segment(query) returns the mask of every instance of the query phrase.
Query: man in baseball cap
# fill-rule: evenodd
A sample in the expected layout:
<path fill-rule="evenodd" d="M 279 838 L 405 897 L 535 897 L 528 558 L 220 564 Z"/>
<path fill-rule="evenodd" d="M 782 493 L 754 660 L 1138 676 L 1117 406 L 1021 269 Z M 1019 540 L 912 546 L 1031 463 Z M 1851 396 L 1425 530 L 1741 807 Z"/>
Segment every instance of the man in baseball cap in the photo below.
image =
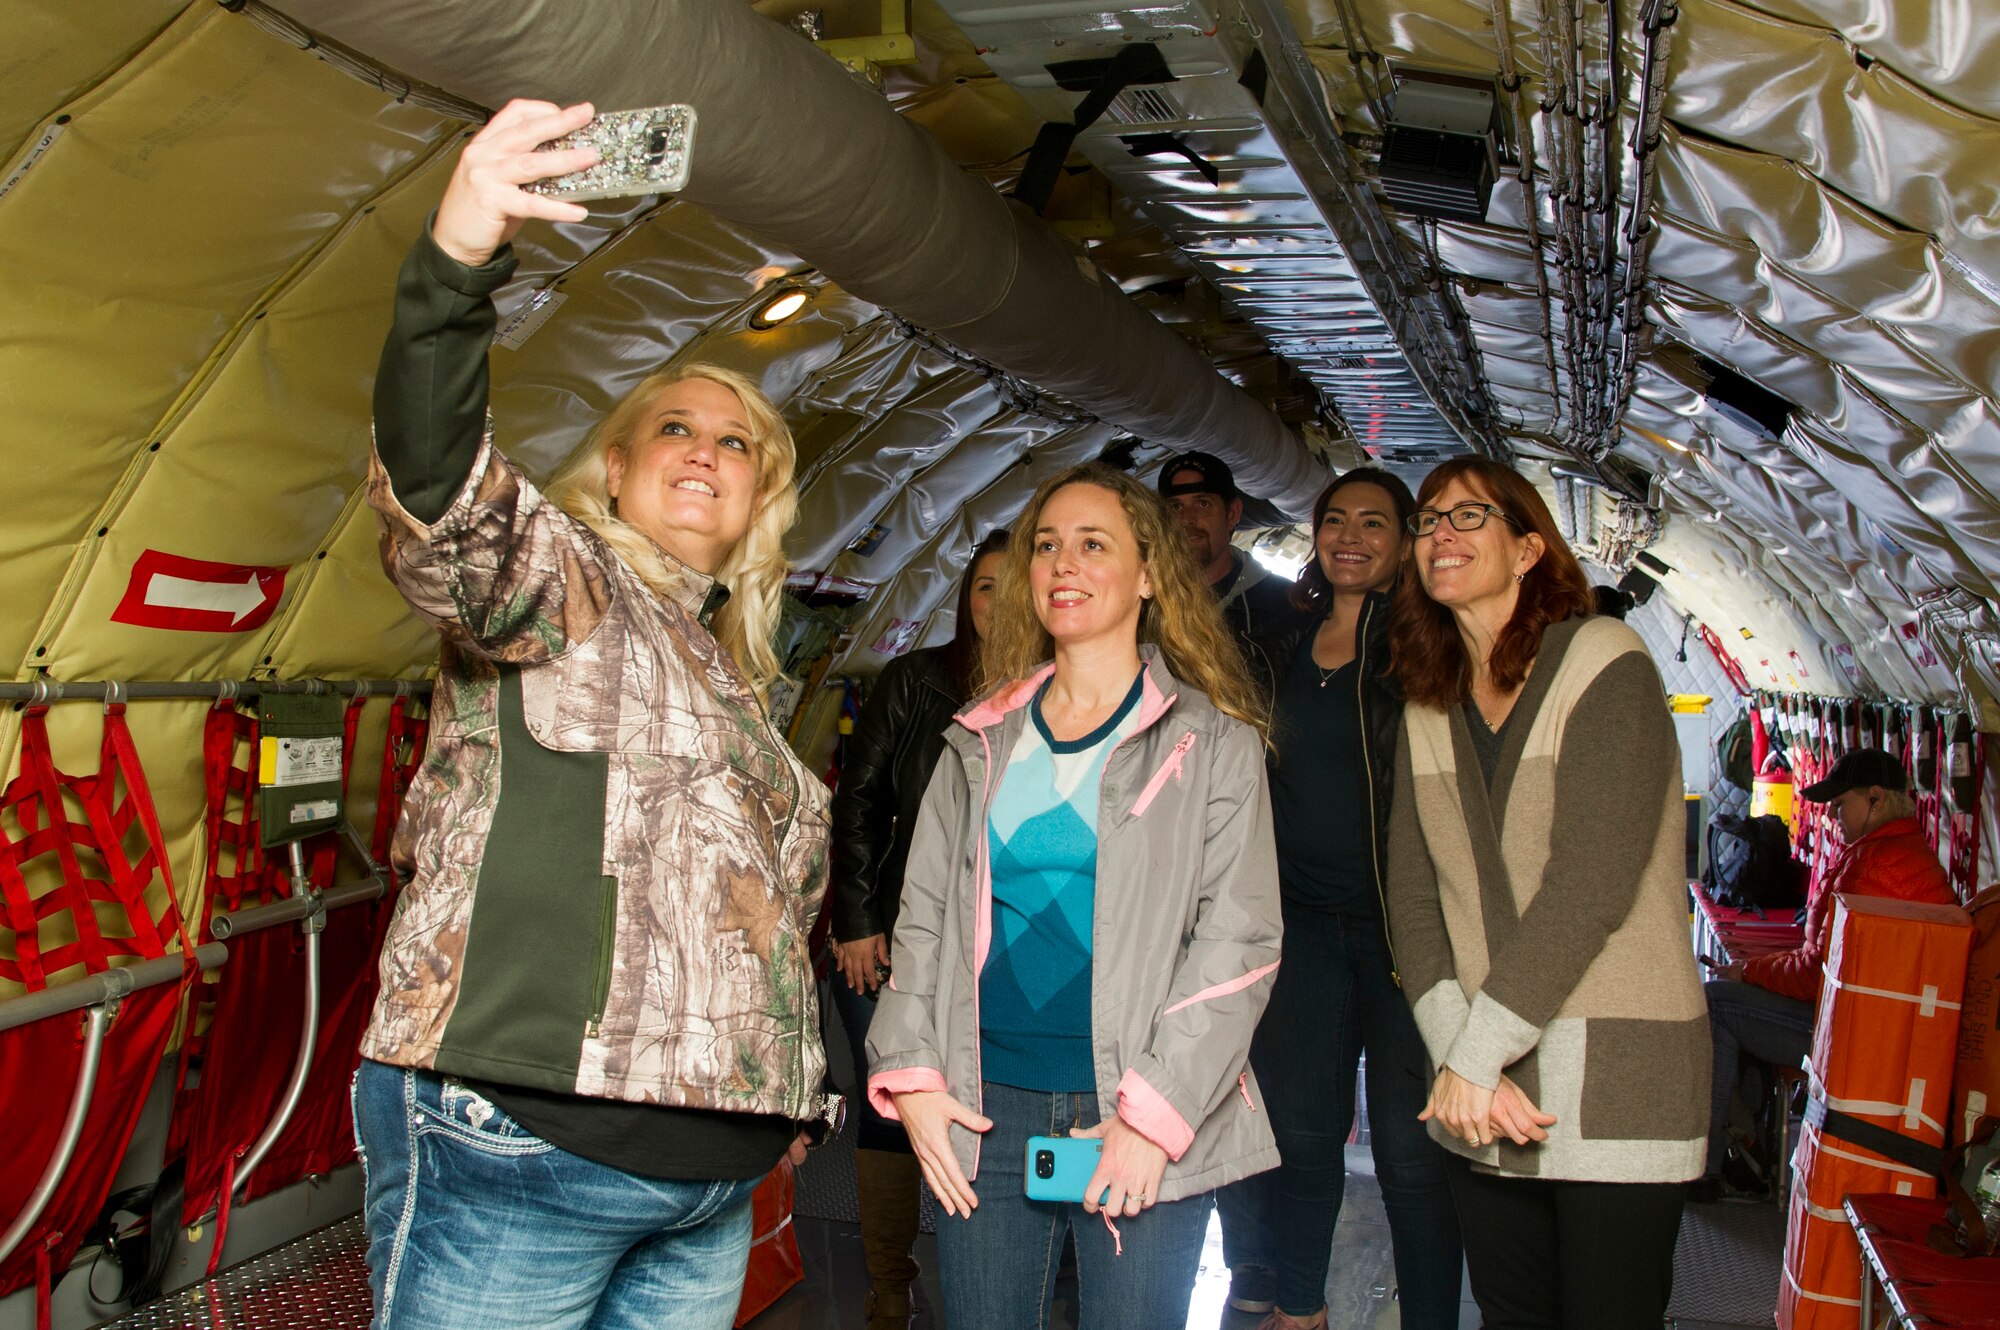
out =
<path fill-rule="evenodd" d="M 1692 1185 L 1690 1199 L 1713 1200 L 1729 1196 L 1737 1181 L 1726 1174 L 1729 1142 L 1726 1124 L 1741 1052 L 1780 1066 L 1796 1066 L 1811 1048 L 1834 900 L 1842 892 L 1936 904 L 1955 904 L 1950 882 L 1923 834 L 1905 771 L 1898 759 L 1878 749 L 1854 749 L 1842 755 L 1822 779 L 1798 791 L 1803 802 L 1828 806 L 1837 823 L 1843 845 L 1813 888 L 1807 904 L 1804 942 L 1793 950 L 1723 964 L 1704 956 L 1716 974 L 1705 985 L 1713 1047 L 1710 1147 L 1705 1176 Z"/>
<path fill-rule="evenodd" d="M 1300 614 L 1289 602 L 1290 585 L 1232 546 L 1230 536 L 1242 518 L 1243 504 L 1230 468 L 1221 459 L 1202 451 L 1185 451 L 1167 460 L 1159 473 L 1158 490 L 1173 511 L 1239 645 L 1249 651 L 1251 636 L 1270 631 L 1286 618 Z M 1225 1259 L 1232 1273 L 1228 1304 L 1235 1310 L 1261 1314 L 1273 1310 L 1275 1289 L 1273 1240 L 1255 1179 L 1218 1191 Z"/>
<path fill-rule="evenodd" d="M 1289 602 L 1290 586 L 1235 548 L 1229 538 L 1242 518 L 1243 502 L 1227 463 L 1209 453 L 1190 450 L 1169 458 L 1159 473 L 1159 490 L 1181 525 L 1191 549 L 1240 644 L 1299 613 Z"/>
<path fill-rule="evenodd" d="M 1835 805 L 1837 818 L 1841 807 L 1837 800 L 1850 792 L 1878 789 L 1884 792 L 1902 793 L 1908 791 L 1908 777 L 1899 761 L 1887 753 L 1877 749 L 1856 749 L 1843 754 L 1822 779 L 1798 792 L 1806 802 Z M 1864 816 L 1856 825 L 1865 828 L 1850 834 L 1846 823 L 1841 824 L 1844 838 L 1849 844 L 1857 841 L 1866 833 Z M 1866 801 L 1848 801 L 1858 811 L 1867 808 Z"/>

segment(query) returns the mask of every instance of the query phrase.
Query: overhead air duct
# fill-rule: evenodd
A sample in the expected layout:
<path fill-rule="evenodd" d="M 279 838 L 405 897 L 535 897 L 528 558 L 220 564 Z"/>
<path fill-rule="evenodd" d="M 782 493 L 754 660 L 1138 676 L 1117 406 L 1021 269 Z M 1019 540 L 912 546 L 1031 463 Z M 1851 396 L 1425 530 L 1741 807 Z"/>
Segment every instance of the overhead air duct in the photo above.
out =
<path fill-rule="evenodd" d="M 1047 225 L 958 168 L 932 138 L 804 39 L 741 3 L 700 0 L 281 0 L 274 8 L 404 75 L 492 108 L 515 96 L 625 108 L 676 102 L 694 105 L 699 124 L 692 177 L 681 197 L 788 248 L 848 291 L 942 337 L 964 351 L 1157 445 L 1204 448 L 1230 462 L 1240 486 L 1295 516 L 1304 514 L 1326 475 L 1299 438 L 1268 409 L 1221 378 L 1198 351 L 1131 302 Z"/>

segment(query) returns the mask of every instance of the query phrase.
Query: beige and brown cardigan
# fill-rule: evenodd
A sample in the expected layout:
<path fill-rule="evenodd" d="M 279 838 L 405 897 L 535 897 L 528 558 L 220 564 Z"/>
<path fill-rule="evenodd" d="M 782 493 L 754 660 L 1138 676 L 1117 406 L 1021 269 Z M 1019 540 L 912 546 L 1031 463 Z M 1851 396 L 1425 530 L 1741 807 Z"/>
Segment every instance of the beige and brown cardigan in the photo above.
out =
<path fill-rule="evenodd" d="M 1489 792 L 1463 708 L 1406 707 L 1387 854 L 1387 902 L 1398 968 L 1432 1061 L 1490 1088 L 1504 1073 L 1556 1121 L 1545 1144 L 1472 1147 L 1431 1124 L 1434 1138 L 1487 1171 L 1544 1179 L 1667 1183 L 1698 1177 L 1704 1164 L 1711 1054 L 1704 1000 L 1689 942 L 1684 861 L 1684 818 L 1678 745 L 1657 671 L 1637 634 L 1615 619 L 1587 617 L 1552 626 L 1508 722 Z"/>

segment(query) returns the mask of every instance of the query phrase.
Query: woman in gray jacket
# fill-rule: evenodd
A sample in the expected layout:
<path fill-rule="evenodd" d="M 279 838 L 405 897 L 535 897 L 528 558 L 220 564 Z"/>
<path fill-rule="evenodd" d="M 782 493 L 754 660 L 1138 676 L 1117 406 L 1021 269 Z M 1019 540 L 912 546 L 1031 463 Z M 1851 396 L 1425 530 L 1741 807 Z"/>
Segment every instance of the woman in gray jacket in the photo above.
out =
<path fill-rule="evenodd" d="M 938 1232 L 946 1317 L 953 1330 L 1012 1330 L 1046 1321 L 1063 1234 L 1074 1225 L 1085 1330 L 1179 1324 L 1186 1316 L 1213 1189 L 1278 1163 L 1246 1055 L 1280 955 L 1277 878 L 1263 760 L 1262 713 L 1236 650 L 1162 501 L 1120 471 L 1092 463 L 1056 475 L 1033 498 L 1004 565 L 985 665 L 996 686 L 954 724 L 918 819 L 894 944 L 897 966 L 870 1028 L 871 1102 L 905 1124 L 926 1177 L 952 1221 Z M 1027 1200 L 1026 1138 L 1069 1133 L 1103 1142 L 1079 1208 L 1104 1223 L 1080 1223 L 1078 1205 Z"/>

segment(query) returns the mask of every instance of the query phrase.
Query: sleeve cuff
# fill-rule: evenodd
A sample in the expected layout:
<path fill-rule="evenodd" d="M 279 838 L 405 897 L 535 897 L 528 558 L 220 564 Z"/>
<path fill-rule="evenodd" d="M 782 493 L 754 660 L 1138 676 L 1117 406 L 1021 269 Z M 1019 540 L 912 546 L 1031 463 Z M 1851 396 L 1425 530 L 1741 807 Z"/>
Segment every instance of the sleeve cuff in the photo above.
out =
<path fill-rule="evenodd" d="M 1415 1020 L 1432 1062 L 1436 1065 L 1443 1065 L 1454 1043 L 1464 1028 L 1469 1007 L 1456 978 L 1447 976 L 1419 998 L 1413 1008 Z"/>
<path fill-rule="evenodd" d="M 434 210 L 426 219 L 414 252 L 430 278 L 438 284 L 462 295 L 476 297 L 489 295 L 507 283 L 514 274 L 518 260 L 511 244 L 502 245 L 485 264 L 474 266 L 464 264 L 447 254 L 435 241 L 432 230 L 436 215 Z"/>
<path fill-rule="evenodd" d="M 894 1104 L 894 1095 L 901 1093 L 946 1091 L 948 1087 L 941 1071 L 927 1067 L 913 1067 L 881 1072 L 869 1078 L 867 1092 L 869 1101 L 879 1115 L 889 1120 L 900 1120 Z"/>
<path fill-rule="evenodd" d="M 1541 1029 L 1526 1022 L 1482 991 L 1474 999 L 1462 1030 L 1452 1044 L 1444 1063 L 1461 1076 L 1485 1088 L 1497 1088 L 1504 1069 L 1532 1049 L 1539 1040 Z"/>
<path fill-rule="evenodd" d="M 1179 1161 L 1194 1140 L 1194 1130 L 1172 1104 L 1134 1070 L 1127 1068 L 1117 1088 L 1117 1116 L 1166 1151 L 1171 1161 Z"/>

